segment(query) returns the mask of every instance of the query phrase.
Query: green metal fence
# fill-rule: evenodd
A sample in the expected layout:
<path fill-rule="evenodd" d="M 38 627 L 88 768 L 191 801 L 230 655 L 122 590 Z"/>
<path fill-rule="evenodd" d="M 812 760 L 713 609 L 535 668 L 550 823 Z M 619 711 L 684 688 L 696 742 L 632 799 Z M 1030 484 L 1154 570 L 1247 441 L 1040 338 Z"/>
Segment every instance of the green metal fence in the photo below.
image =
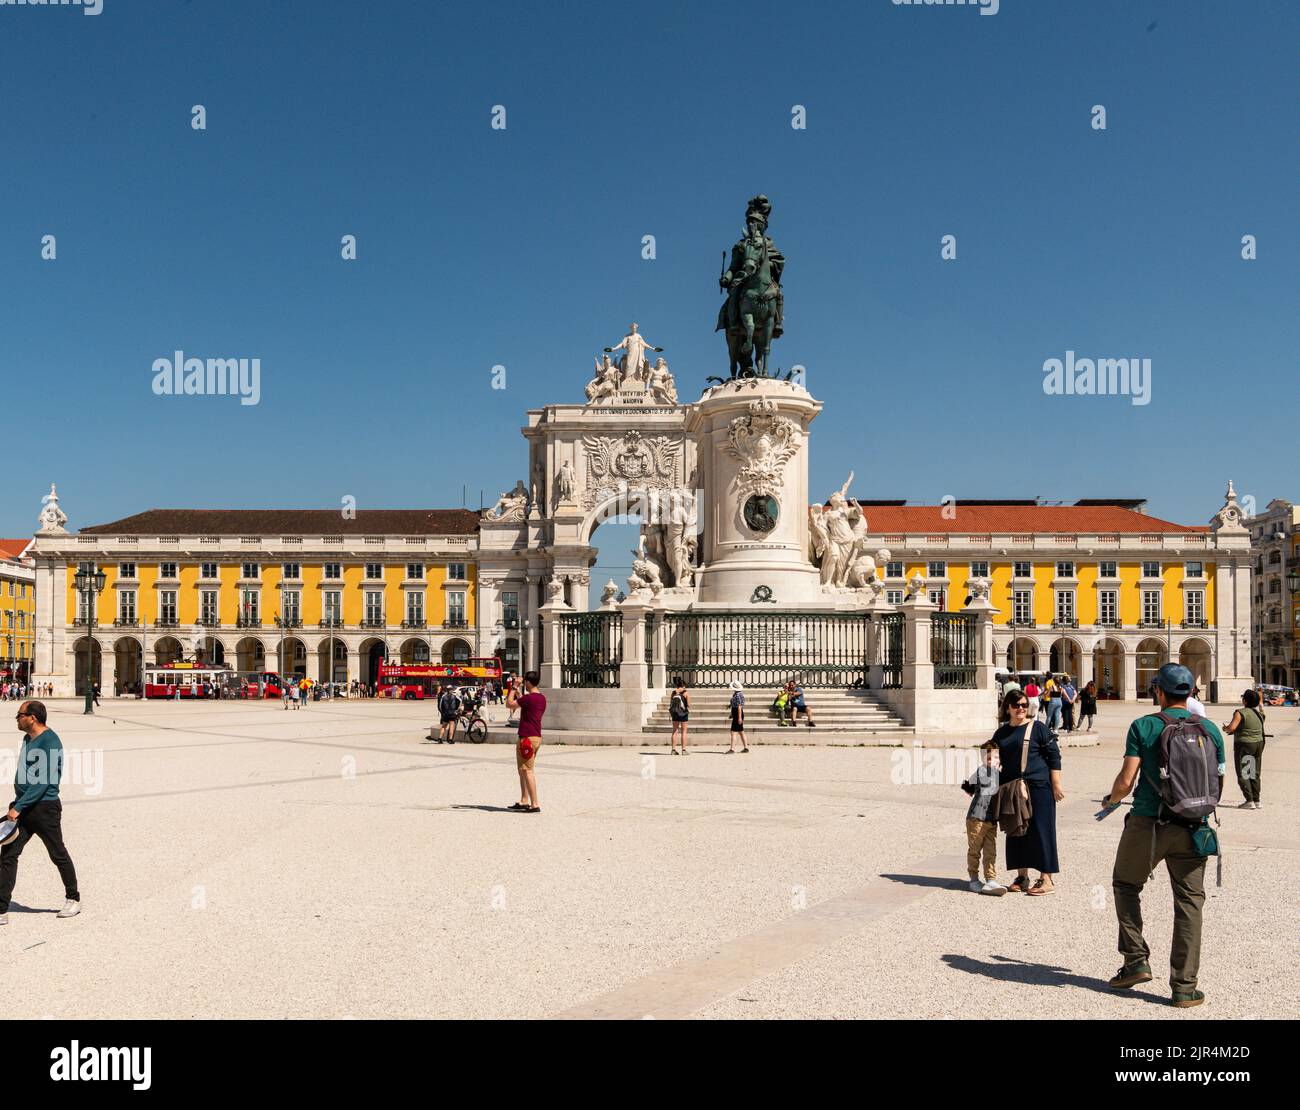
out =
<path fill-rule="evenodd" d="M 953 612 L 939 612 L 931 617 L 931 657 L 934 668 L 934 685 L 936 689 L 974 689 L 976 684 L 977 625 L 973 614 Z"/>
<path fill-rule="evenodd" d="M 881 689 L 897 689 L 902 687 L 903 680 L 904 630 L 904 615 L 900 613 L 888 613 L 878 616 L 878 639 L 877 644 L 878 660 L 882 670 Z"/>
<path fill-rule="evenodd" d="M 680 674 L 691 687 L 722 687 L 737 679 L 748 686 L 773 687 L 793 678 L 806 687 L 823 688 L 866 686 L 870 616 L 863 613 L 738 612 L 734 613 L 666 613 L 666 678 L 670 682 Z"/>
<path fill-rule="evenodd" d="M 561 686 L 565 688 L 616 688 L 620 686 L 620 672 L 622 660 L 622 614 L 617 612 L 594 612 L 560 617 L 561 665 Z"/>

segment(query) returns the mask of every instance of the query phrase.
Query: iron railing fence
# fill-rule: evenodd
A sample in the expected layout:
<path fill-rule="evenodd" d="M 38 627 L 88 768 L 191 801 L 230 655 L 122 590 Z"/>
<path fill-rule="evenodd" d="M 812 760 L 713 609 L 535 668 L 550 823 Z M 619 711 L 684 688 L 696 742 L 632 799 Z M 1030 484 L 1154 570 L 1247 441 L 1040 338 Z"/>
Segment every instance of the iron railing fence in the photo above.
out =
<path fill-rule="evenodd" d="M 620 673 L 622 661 L 622 614 L 617 612 L 593 612 L 560 616 L 561 663 L 561 687 L 566 688 L 616 688 L 620 686 Z"/>
<path fill-rule="evenodd" d="M 934 669 L 934 685 L 936 689 L 974 689 L 976 684 L 977 640 L 977 626 L 974 614 L 955 612 L 938 612 L 931 617 L 931 658 Z"/>

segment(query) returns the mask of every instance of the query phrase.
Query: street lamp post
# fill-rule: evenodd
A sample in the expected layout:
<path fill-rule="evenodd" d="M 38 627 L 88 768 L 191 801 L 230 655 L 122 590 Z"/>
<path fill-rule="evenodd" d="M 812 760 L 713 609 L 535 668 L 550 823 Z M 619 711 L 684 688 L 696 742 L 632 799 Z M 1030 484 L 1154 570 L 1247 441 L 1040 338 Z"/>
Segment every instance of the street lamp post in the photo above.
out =
<path fill-rule="evenodd" d="M 527 653 L 529 645 L 531 624 L 530 618 L 525 618 L 523 622 L 523 628 L 524 634 L 521 639 L 520 656 L 520 673 L 517 677 L 522 678 L 523 674 L 527 673 Z"/>
<path fill-rule="evenodd" d="M 96 625 L 96 610 L 98 597 L 105 587 L 106 577 L 104 572 L 91 564 L 86 564 L 74 575 L 74 584 L 79 594 L 84 599 L 87 618 L 87 642 L 85 686 L 85 705 L 83 715 L 93 715 L 94 709 L 93 652 L 95 647 L 94 632 Z"/>

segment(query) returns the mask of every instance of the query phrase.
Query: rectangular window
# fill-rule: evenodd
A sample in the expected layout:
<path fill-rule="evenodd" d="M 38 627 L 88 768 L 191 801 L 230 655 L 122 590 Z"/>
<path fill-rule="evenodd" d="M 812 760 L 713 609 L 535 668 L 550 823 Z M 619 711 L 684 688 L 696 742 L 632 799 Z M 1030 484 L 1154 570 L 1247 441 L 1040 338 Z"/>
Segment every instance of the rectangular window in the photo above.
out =
<path fill-rule="evenodd" d="M 341 591 L 331 590 L 324 590 L 322 596 L 323 622 L 327 624 L 338 624 L 342 622 Z"/>
<path fill-rule="evenodd" d="M 1032 563 L 1027 561 L 1015 561 L 1013 567 L 1013 576 L 1016 578 L 1033 578 Z"/>
<path fill-rule="evenodd" d="M 383 592 L 378 590 L 367 590 L 365 594 L 365 619 L 369 625 L 373 627 L 382 626 L 384 622 L 383 611 Z"/>
<path fill-rule="evenodd" d="M 1073 561 L 1058 561 L 1056 564 L 1056 577 L 1059 579 L 1068 579 L 1074 577 L 1074 565 Z"/>
<path fill-rule="evenodd" d="M 1157 625 L 1162 621 L 1161 604 L 1162 593 L 1158 590 L 1143 590 L 1142 595 L 1142 610 L 1144 623 L 1151 625 Z"/>
<path fill-rule="evenodd" d="M 301 571 L 300 564 L 296 563 L 286 563 L 282 565 L 282 577 L 288 579 L 301 579 Z"/>
<path fill-rule="evenodd" d="M 206 579 L 218 579 L 218 564 L 215 562 L 204 562 L 201 565 L 200 577 Z"/>
<path fill-rule="evenodd" d="M 421 564 L 408 564 L 406 566 L 406 578 L 409 580 L 419 580 L 424 578 L 424 566 Z"/>
<path fill-rule="evenodd" d="M 466 620 L 466 593 L 459 591 L 452 591 L 447 594 L 448 614 L 448 622 L 454 625 L 463 625 Z"/>
<path fill-rule="evenodd" d="M 1056 595 L 1056 620 L 1061 623 L 1073 623 L 1075 619 L 1075 590 L 1057 590 Z"/>
<path fill-rule="evenodd" d="M 119 617 L 123 622 L 134 623 L 136 619 L 136 592 L 132 590 L 121 590 L 119 594 Z"/>
<path fill-rule="evenodd" d="M 381 580 L 383 577 L 383 565 L 380 563 L 372 562 L 365 564 L 365 577 L 370 580 Z"/>
<path fill-rule="evenodd" d="M 1100 578 L 1118 578 L 1117 567 L 1117 562 L 1113 561 L 1103 561 L 1099 563 L 1098 572 Z"/>
<path fill-rule="evenodd" d="M 19 599 L 26 599 L 26 586 L 25 582 L 19 584 Z"/>
<path fill-rule="evenodd" d="M 417 625 L 424 622 L 424 593 L 416 590 L 411 590 L 406 593 L 406 622 L 411 625 Z"/>
<path fill-rule="evenodd" d="M 990 564 L 986 561 L 972 561 L 969 565 L 969 572 L 971 577 L 988 578 L 990 573 Z"/>
<path fill-rule="evenodd" d="M 1200 578 L 1204 576 L 1204 570 L 1203 563 L 1199 562 L 1189 562 L 1185 564 L 1185 576 L 1191 578 Z"/>
<path fill-rule="evenodd" d="M 25 622 L 26 614 L 25 612 L 19 612 L 18 617 L 18 626 L 20 630 L 24 630 L 26 626 Z"/>
<path fill-rule="evenodd" d="M 886 577 L 898 579 L 904 577 L 904 565 L 902 561 L 888 561 L 886 568 Z"/>
<path fill-rule="evenodd" d="M 260 578 L 260 568 L 259 564 L 251 563 L 243 563 L 241 567 L 241 578 L 248 580 L 254 580 Z"/>
<path fill-rule="evenodd" d="M 1189 623 L 1197 624 L 1205 622 L 1205 598 L 1204 591 L 1198 590 L 1188 590 L 1186 594 L 1186 618 Z"/>
<path fill-rule="evenodd" d="M 892 605 L 898 605 L 902 603 L 904 594 L 903 590 L 894 589 L 886 590 L 886 601 Z"/>
<path fill-rule="evenodd" d="M 324 578 L 328 580 L 337 580 L 342 578 L 341 568 L 341 564 L 336 562 L 325 563 L 323 570 Z"/>
<path fill-rule="evenodd" d="M 1032 591 L 1026 590 L 1014 590 L 1013 595 L 1013 619 L 1017 625 L 1030 625 L 1033 619 L 1032 598 Z"/>
<path fill-rule="evenodd" d="M 299 591 L 293 590 L 286 590 L 281 593 L 282 605 L 282 616 L 284 620 L 297 624 L 301 619 L 301 595 Z"/>
<path fill-rule="evenodd" d="M 216 626 L 219 620 L 218 591 L 212 590 L 205 590 L 200 592 L 200 621 L 207 626 Z"/>
<path fill-rule="evenodd" d="M 165 590 L 159 592 L 159 605 L 160 621 L 167 624 L 173 624 L 177 622 L 177 592 Z"/>
<path fill-rule="evenodd" d="M 458 580 L 462 581 L 467 580 L 466 567 L 466 563 L 450 563 L 448 566 L 448 578 L 454 580 Z"/>
<path fill-rule="evenodd" d="M 941 611 L 946 610 L 946 590 L 941 588 L 937 589 L 929 589 L 928 594 L 930 602 L 938 607 Z"/>
<path fill-rule="evenodd" d="M 173 562 L 165 562 L 160 565 L 160 577 L 166 579 L 174 579 L 178 577 L 177 570 L 177 564 Z"/>
<path fill-rule="evenodd" d="M 255 625 L 260 622 L 260 591 L 249 589 L 241 591 L 241 616 L 249 623 Z"/>
<path fill-rule="evenodd" d="M 136 577 L 136 564 L 132 562 L 119 563 L 118 573 L 119 577 L 124 578 L 132 579 Z"/>
<path fill-rule="evenodd" d="M 942 578 L 946 577 L 946 563 L 942 561 L 931 561 L 927 563 L 927 578 Z"/>
<path fill-rule="evenodd" d="M 502 600 L 503 621 L 507 627 L 518 627 L 519 620 L 518 603 L 518 591 L 503 591 L 501 596 Z"/>
<path fill-rule="evenodd" d="M 1100 590 L 1098 594 L 1098 604 L 1099 608 L 1098 623 L 1104 626 L 1116 626 L 1118 619 L 1118 590 Z"/>
<path fill-rule="evenodd" d="M 1142 564 L 1142 577 L 1152 579 L 1161 577 L 1161 563 L 1154 561 L 1144 561 Z"/>

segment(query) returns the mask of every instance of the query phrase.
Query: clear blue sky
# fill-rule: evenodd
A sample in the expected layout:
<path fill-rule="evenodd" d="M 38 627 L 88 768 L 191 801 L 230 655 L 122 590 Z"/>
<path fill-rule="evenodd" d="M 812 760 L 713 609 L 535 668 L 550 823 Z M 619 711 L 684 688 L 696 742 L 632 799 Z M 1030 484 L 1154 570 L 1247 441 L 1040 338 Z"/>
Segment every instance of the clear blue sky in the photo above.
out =
<path fill-rule="evenodd" d="M 963 7 L 899 7 L 886 0 L 806 4 L 426 3 L 413 0 L 107 0 L 99 17 L 71 8 L 0 8 L 0 370 L 7 421 L 0 535 L 29 534 L 52 479 L 75 528 L 155 507 L 335 507 L 350 493 L 361 507 L 453 506 L 492 497 L 525 473 L 524 410 L 581 397 L 595 354 L 637 318 L 691 397 L 727 361 L 714 327 L 720 254 L 740 232 L 746 197 L 763 190 L 775 204 L 770 233 L 786 256 L 786 328 L 773 362 L 807 367 L 809 388 L 826 403 L 812 442 L 813 489 L 828 493 L 854 468 L 861 498 L 1147 496 L 1154 514 L 1201 524 L 1218 508 L 1227 477 L 1259 502 L 1300 495 L 1295 428 L 1298 399 L 1300 8 L 1286 0 L 1004 0 L 996 17 Z M 262 403 L 152 395 L 151 363 L 173 352 L 262 359 Z M 1042 363 L 1070 349 L 1087 356 L 1152 358 L 1153 401 L 1045 396 Z M 358 236 L 360 261 L 340 260 L 342 235 Z M 57 235 L 58 261 L 40 261 L 42 235 Z M 1241 235 L 1258 236 L 1258 260 L 1241 260 Z M 958 261 L 939 259 L 944 234 L 957 235 Z M 492 365 L 507 366 L 508 390 L 490 389 Z M 193 104 L 207 107 L 207 132 L 190 128 Z M 492 105 L 507 106 L 507 130 L 489 127 Z M 1108 110 L 1107 131 L 1090 127 L 1092 104 Z M 657 260 L 640 258 L 644 234 L 657 236 Z M 794 104 L 807 107 L 807 130 L 790 128 Z"/>

